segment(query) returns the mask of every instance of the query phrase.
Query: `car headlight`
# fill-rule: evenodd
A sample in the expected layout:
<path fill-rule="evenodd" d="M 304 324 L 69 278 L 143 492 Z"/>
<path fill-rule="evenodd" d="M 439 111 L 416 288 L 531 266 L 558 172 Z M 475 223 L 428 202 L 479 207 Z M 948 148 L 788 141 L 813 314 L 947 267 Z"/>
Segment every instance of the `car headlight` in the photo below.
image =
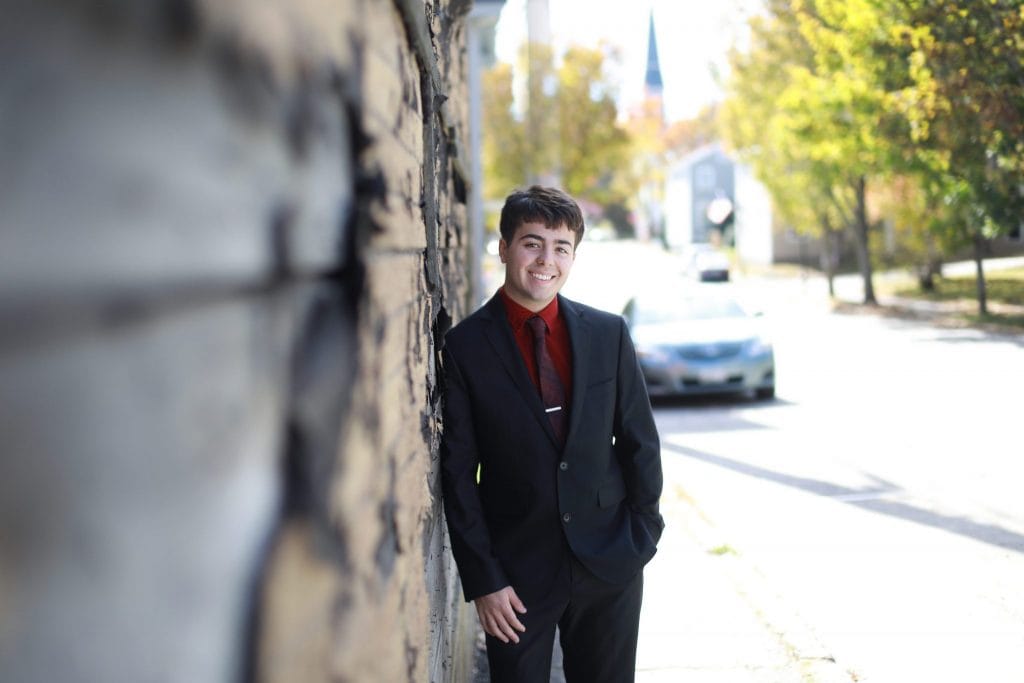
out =
<path fill-rule="evenodd" d="M 757 337 L 748 341 L 746 349 L 749 356 L 764 356 L 772 353 L 772 346 L 770 342 L 765 339 L 760 337 Z"/>
<path fill-rule="evenodd" d="M 637 354 L 641 361 L 653 365 L 664 365 L 672 361 L 670 354 L 665 350 L 656 346 L 637 345 Z"/>

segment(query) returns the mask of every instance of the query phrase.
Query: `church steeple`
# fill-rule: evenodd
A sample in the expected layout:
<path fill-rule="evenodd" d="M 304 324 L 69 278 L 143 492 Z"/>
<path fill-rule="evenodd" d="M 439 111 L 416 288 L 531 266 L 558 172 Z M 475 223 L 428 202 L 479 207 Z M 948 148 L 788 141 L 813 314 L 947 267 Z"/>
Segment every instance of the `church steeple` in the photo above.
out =
<path fill-rule="evenodd" d="M 663 87 L 662 78 L 659 65 L 656 38 L 654 27 L 653 14 L 653 9 L 650 14 L 649 23 L 648 54 L 645 81 L 645 91 L 648 96 L 661 96 Z"/>

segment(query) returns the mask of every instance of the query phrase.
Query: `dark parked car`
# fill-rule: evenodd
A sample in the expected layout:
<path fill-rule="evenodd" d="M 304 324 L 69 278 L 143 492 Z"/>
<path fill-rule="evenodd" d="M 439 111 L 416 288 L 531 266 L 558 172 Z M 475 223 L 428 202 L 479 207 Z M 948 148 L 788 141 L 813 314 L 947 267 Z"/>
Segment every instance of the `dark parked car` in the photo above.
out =
<path fill-rule="evenodd" d="M 635 344 L 649 392 L 652 396 L 739 393 L 753 392 L 760 399 L 772 398 L 775 392 L 775 368 L 773 347 L 762 332 L 763 318 L 749 313 L 720 285 L 695 285 L 690 289 L 637 296 L 630 300 L 623 312 Z"/>
<path fill-rule="evenodd" d="M 696 243 L 691 245 L 683 252 L 684 268 L 684 273 L 693 279 L 704 282 L 725 282 L 730 280 L 730 261 L 728 255 L 723 251 L 708 243 Z"/>

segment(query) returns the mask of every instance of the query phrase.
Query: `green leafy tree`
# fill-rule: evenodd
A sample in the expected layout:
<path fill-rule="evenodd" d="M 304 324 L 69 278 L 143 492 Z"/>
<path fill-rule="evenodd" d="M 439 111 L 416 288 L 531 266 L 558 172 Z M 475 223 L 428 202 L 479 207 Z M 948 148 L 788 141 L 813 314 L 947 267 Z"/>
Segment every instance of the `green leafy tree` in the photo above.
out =
<path fill-rule="evenodd" d="M 869 202 L 873 207 L 873 218 L 877 221 L 886 224 L 893 243 L 885 255 L 895 265 L 909 265 L 915 272 L 920 288 L 930 292 L 936 288 L 936 277 L 940 275 L 945 255 L 961 246 L 955 231 L 948 229 L 959 221 L 956 213 L 957 207 L 947 204 L 939 194 L 926 188 L 918 175 L 908 174 L 900 176 L 893 176 L 874 190 Z"/>
<path fill-rule="evenodd" d="M 515 115 L 513 95 L 513 70 L 511 64 L 497 63 L 482 75 L 482 129 L 483 195 L 485 199 L 499 199 L 505 196 L 510 189 L 521 184 L 530 176 L 533 162 L 532 145 L 527 144 L 526 127 Z"/>
<path fill-rule="evenodd" d="M 835 232 L 842 227 L 852 234 L 864 283 L 865 303 L 876 303 L 866 201 L 869 178 L 880 176 L 885 167 L 889 150 L 877 131 L 885 115 L 884 98 L 870 77 L 874 64 L 870 59 L 854 59 L 857 50 L 840 28 L 846 23 L 868 20 L 865 1 L 846 2 L 789 0 L 768 0 L 766 16 L 752 20 L 752 50 L 731 53 L 732 76 L 728 84 L 729 95 L 723 110 L 723 132 L 728 140 L 751 165 L 770 190 L 781 213 L 799 231 L 823 236 L 826 244 L 835 244 Z M 831 275 L 836 260 L 830 247 L 824 260 Z"/>
<path fill-rule="evenodd" d="M 951 223 L 932 226 L 936 234 L 951 244 L 972 244 L 976 266 L 976 290 L 980 314 L 987 314 L 983 258 L 988 240 L 1019 228 L 1024 210 L 1024 9 L 1017 1 L 953 2 L 946 0 L 887 1 L 884 7 L 901 21 L 892 31 L 892 41 L 906 57 L 909 81 L 895 102 L 912 125 L 906 146 L 916 161 L 917 172 L 933 203 L 945 206 Z"/>
<path fill-rule="evenodd" d="M 485 173 L 484 196 L 489 199 L 500 199 L 513 187 L 536 181 L 557 182 L 573 196 L 604 206 L 625 202 L 635 190 L 636 182 L 630 170 L 631 141 L 628 133 L 618 122 L 614 85 L 605 68 L 606 52 L 600 48 L 570 47 L 556 66 L 548 47 L 531 44 L 521 49 L 521 73 L 528 74 L 524 102 L 517 102 L 513 94 L 513 68 L 499 63 L 485 74 L 483 110 L 483 152 Z"/>
<path fill-rule="evenodd" d="M 988 240 L 1020 228 L 1024 209 L 1024 11 L 1019 0 L 767 0 L 767 16 L 752 24 L 752 52 L 733 55 L 733 77 L 724 119 L 728 137 L 767 182 L 783 215 L 804 230 L 826 229 L 837 220 L 853 229 L 865 284 L 865 301 L 872 301 L 870 230 L 867 208 L 868 188 L 890 224 L 901 226 L 905 246 L 926 264 L 925 284 L 943 253 L 972 244 L 976 263 L 979 311 L 987 313 L 983 262 Z"/>
<path fill-rule="evenodd" d="M 629 191 L 629 182 L 630 139 L 625 129 L 619 125 L 615 90 L 605 71 L 605 54 L 599 49 L 571 47 L 564 56 L 558 72 L 557 107 L 559 115 L 560 173 L 565 188 L 571 194 L 605 205 L 620 201 Z"/>

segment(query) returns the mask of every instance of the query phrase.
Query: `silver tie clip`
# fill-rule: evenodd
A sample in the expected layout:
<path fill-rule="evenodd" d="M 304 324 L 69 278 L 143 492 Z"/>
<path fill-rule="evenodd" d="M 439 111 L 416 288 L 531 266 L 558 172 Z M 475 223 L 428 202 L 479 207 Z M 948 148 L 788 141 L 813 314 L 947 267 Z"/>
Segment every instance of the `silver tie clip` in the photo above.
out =
<path fill-rule="evenodd" d="M 545 409 L 545 413 L 550 413 L 559 411 L 563 410 L 561 406 L 558 406 L 554 407 Z"/>

